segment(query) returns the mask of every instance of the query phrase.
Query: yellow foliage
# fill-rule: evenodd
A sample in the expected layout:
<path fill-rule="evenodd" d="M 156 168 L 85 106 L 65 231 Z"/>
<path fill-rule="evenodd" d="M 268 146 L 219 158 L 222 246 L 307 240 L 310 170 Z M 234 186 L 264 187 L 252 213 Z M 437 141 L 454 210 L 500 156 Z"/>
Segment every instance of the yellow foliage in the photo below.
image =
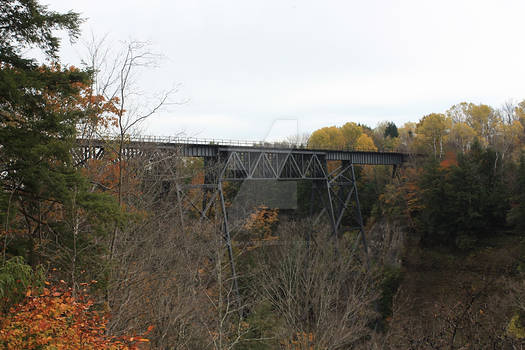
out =
<path fill-rule="evenodd" d="M 310 148 L 325 149 L 340 149 L 344 148 L 345 144 L 345 139 L 342 132 L 340 128 L 334 126 L 330 127 L 325 127 L 320 129 L 313 132 L 308 141 L 308 145 Z"/>
<path fill-rule="evenodd" d="M 377 151 L 377 147 L 375 145 L 373 140 L 369 136 L 365 134 L 361 134 L 358 138 L 356 142 L 355 148 L 356 150 L 373 151 Z"/>
<path fill-rule="evenodd" d="M 342 134 L 344 138 L 345 148 L 357 148 L 358 146 L 358 141 L 363 132 L 363 131 L 362 127 L 353 122 L 348 122 L 341 126 L 340 129 Z"/>
<path fill-rule="evenodd" d="M 521 325 L 521 320 L 519 315 L 515 315 L 510 321 L 507 328 L 507 333 L 508 335 L 517 339 L 525 339 L 525 326 Z"/>
<path fill-rule="evenodd" d="M 450 140 L 455 147 L 460 151 L 465 152 L 470 146 L 476 136 L 476 131 L 471 127 L 467 124 L 463 122 L 459 122 L 452 125 L 450 136 Z"/>
<path fill-rule="evenodd" d="M 425 149 L 432 152 L 435 156 L 439 154 L 441 156 L 444 150 L 444 145 L 447 139 L 449 130 L 450 130 L 452 122 L 451 118 L 443 114 L 432 113 L 424 117 L 418 122 L 416 131 L 417 133 L 417 141 L 420 146 Z"/>
<path fill-rule="evenodd" d="M 308 144 L 309 148 L 326 149 L 347 149 L 370 150 L 377 150 L 377 149 L 372 138 L 365 134 L 362 127 L 353 122 L 349 122 L 340 127 L 332 126 L 319 129 L 313 132 L 309 139 Z"/>

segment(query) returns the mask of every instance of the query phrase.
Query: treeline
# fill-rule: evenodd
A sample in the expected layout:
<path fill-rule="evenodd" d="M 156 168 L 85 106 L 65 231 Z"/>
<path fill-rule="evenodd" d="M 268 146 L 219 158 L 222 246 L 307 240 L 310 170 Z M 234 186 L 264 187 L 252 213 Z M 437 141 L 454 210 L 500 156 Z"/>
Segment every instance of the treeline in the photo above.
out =
<path fill-rule="evenodd" d="M 308 143 L 310 147 L 351 149 L 397 151 L 409 153 L 431 154 L 436 158 L 442 159 L 447 151 L 462 152 L 467 152 L 476 140 L 484 147 L 489 147 L 495 151 L 500 161 L 508 156 L 517 155 L 525 140 L 523 135 L 525 124 L 525 100 L 517 104 L 507 102 L 503 107 L 496 109 L 488 105 L 463 102 L 453 106 L 444 113 L 432 113 L 423 117 L 417 122 L 409 122 L 400 127 L 396 126 L 394 122 L 382 122 L 374 128 L 352 122 L 346 123 L 340 127 L 332 126 L 319 129 L 313 132 L 309 138 Z"/>
<path fill-rule="evenodd" d="M 484 104 L 462 103 L 453 106 L 444 113 L 433 113 L 423 117 L 418 123 L 409 122 L 398 128 L 393 122 L 382 122 L 374 129 L 351 122 L 338 127 L 325 127 L 313 132 L 308 142 L 310 147 L 364 150 L 379 150 L 404 152 L 412 155 L 412 161 L 408 166 L 408 170 L 400 172 L 403 182 L 400 187 L 387 186 L 386 174 L 383 170 L 378 179 L 378 169 L 364 169 L 361 193 L 365 200 L 365 214 L 371 214 L 373 206 L 377 210 L 403 210 L 416 230 L 421 233 L 423 243 L 429 245 L 440 244 L 466 248 L 474 243 L 477 238 L 503 231 L 515 229 L 519 233 L 523 233 L 525 203 L 522 199 L 523 188 L 523 154 L 525 150 L 525 101 L 515 104 L 507 103 L 499 110 Z M 387 200 L 385 204 L 374 200 L 380 196 Z M 386 191 L 397 191 L 397 193 L 383 193 Z"/>

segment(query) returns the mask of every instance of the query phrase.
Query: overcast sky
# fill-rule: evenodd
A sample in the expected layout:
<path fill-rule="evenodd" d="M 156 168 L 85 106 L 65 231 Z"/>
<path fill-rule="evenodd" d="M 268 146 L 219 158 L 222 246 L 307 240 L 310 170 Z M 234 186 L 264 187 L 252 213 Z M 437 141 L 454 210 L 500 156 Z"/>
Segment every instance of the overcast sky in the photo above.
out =
<path fill-rule="evenodd" d="M 86 38 L 93 34 L 98 37 L 108 34 L 111 41 L 133 39 L 151 41 L 153 50 L 166 56 L 158 68 L 141 75 L 139 83 L 146 91 L 161 91 L 180 84 L 175 100 L 188 102 L 169 107 L 148 121 L 145 127 L 147 134 L 174 135 L 181 132 L 198 137 L 248 139 L 263 139 L 277 135 L 309 132 L 324 126 L 341 125 L 349 121 L 364 123 L 372 127 L 385 120 L 393 121 L 399 126 L 408 121 L 414 121 L 431 112 L 443 112 L 453 104 L 464 101 L 489 104 L 496 107 L 509 100 L 520 101 L 525 98 L 525 1 L 442 0 L 438 1 L 413 0 L 397 1 L 376 0 L 356 1 L 263 0 L 259 1 L 149 0 L 87 0 L 75 2 L 68 0 L 42 0 L 54 11 L 74 10 L 87 19 L 82 28 Z M 77 64 L 82 51 L 80 43 L 72 48 L 65 41 L 62 57 L 66 63 Z"/>

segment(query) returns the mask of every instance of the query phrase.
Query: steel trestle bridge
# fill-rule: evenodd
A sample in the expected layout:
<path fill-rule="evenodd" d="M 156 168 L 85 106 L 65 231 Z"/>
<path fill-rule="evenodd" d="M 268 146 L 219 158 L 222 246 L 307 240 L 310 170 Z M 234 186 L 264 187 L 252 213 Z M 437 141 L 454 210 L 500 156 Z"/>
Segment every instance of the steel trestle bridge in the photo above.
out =
<path fill-rule="evenodd" d="M 408 154 L 371 150 L 349 149 L 313 149 L 303 145 L 281 142 L 267 142 L 146 136 L 119 138 L 111 135 L 92 139 L 78 139 L 76 148 L 73 153 L 74 160 L 80 167 L 89 159 L 100 159 L 110 152 L 115 152 L 117 143 L 122 156 L 128 158 L 146 156 L 150 159 L 161 159 L 170 156 L 204 158 L 204 180 L 202 184 L 184 185 L 176 182 L 177 205 L 180 210 L 181 224 L 184 228 L 182 209 L 184 201 L 189 202 L 193 208 L 197 209 L 202 219 L 207 219 L 212 207 L 222 214 L 222 224 L 224 239 L 228 250 L 235 291 L 239 295 L 232 247 L 232 241 L 228 210 L 225 199 L 224 182 L 255 180 L 268 180 L 287 181 L 310 180 L 312 184 L 311 202 L 321 203 L 322 209 L 316 216 L 318 221 L 322 216 L 327 216 L 334 238 L 339 236 L 343 218 L 348 211 L 353 214 L 366 257 L 368 251 L 357 187 L 354 165 L 381 165 L 392 166 L 394 173 L 398 167 L 408 160 Z M 200 187 L 205 194 L 202 203 L 194 203 L 188 195 L 188 187 Z M 334 161 L 335 166 L 328 168 L 329 161 Z"/>

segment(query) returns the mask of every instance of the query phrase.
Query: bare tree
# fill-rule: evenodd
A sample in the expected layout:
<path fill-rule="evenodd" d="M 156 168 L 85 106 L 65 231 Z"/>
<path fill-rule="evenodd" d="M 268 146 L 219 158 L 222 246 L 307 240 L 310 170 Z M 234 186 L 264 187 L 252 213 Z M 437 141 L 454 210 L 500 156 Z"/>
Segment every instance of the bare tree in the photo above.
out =
<path fill-rule="evenodd" d="M 381 335 L 376 334 L 372 343 L 375 349 L 443 350 L 478 349 L 521 349 L 524 344 L 522 340 L 514 338 L 507 333 L 507 325 L 512 313 L 512 305 L 507 295 L 498 293 L 494 287 L 503 281 L 490 278 L 482 281 L 479 285 L 466 282 L 460 286 L 460 294 L 455 298 L 443 296 L 440 300 L 422 305 L 416 300 L 408 295 L 401 289 L 394 298 L 393 315 L 386 333 Z"/>
<path fill-rule="evenodd" d="M 137 194 L 139 181 L 136 172 L 144 165 L 134 161 L 133 167 L 130 160 L 132 156 L 127 146 L 131 137 L 135 135 L 142 123 L 169 104 L 169 98 L 175 93 L 175 89 L 151 94 L 141 90 L 138 83 L 138 76 L 143 69 L 150 69 L 156 66 L 161 56 L 152 52 L 148 43 L 134 40 L 111 46 L 106 37 L 98 41 L 94 37 L 86 44 L 87 56 L 83 63 L 93 74 L 92 85 L 89 91 L 89 105 L 83 123 L 78 126 L 80 137 L 86 140 L 95 139 L 106 139 L 104 147 L 104 162 L 100 165 L 98 171 L 101 175 L 110 174 L 113 181 L 106 181 L 108 176 L 102 176 L 103 181 L 94 182 L 95 186 L 114 194 L 120 207 L 125 211 L 131 209 L 132 197 Z M 109 280 L 118 284 L 115 268 L 117 264 L 115 257 L 119 254 L 116 247 L 126 247 L 119 244 L 125 230 L 132 232 L 137 229 L 137 223 L 132 220 L 125 222 L 115 222 L 108 241 Z M 112 307 L 110 295 L 111 284 L 107 284 L 106 299 Z M 111 136 L 107 139 L 108 132 Z"/>
<path fill-rule="evenodd" d="M 378 297 L 374 287 L 375 280 L 371 274 L 366 272 L 358 258 L 350 253 L 351 249 L 341 241 L 332 241 L 318 232 L 316 240 L 308 246 L 299 233 L 308 227 L 298 224 L 292 224 L 282 229 L 291 240 L 288 244 L 266 247 L 262 250 L 259 262 L 261 268 L 257 288 L 261 294 L 274 308 L 276 321 L 283 323 L 276 337 L 298 349 L 322 349 L 357 348 L 370 333 L 369 322 L 374 319 L 373 301 Z"/>
<path fill-rule="evenodd" d="M 306 147 L 311 134 L 307 132 L 302 132 L 304 133 L 297 133 L 297 134 L 286 137 L 285 142 L 286 142 L 296 147 Z"/>
<path fill-rule="evenodd" d="M 246 339 L 249 330 L 241 312 L 248 304 L 240 302 L 233 288 L 233 278 L 225 252 L 221 223 L 222 219 L 214 207 L 209 211 L 207 219 L 201 219 L 198 206 L 206 192 L 198 188 L 192 188 L 181 191 L 185 184 L 200 176 L 203 169 L 175 154 L 165 153 L 153 147 L 127 161 L 128 171 L 125 176 L 133 176 L 134 190 L 124 198 L 126 205 L 134 209 L 137 215 L 122 231 L 115 248 L 112 284 L 110 290 L 110 303 L 112 310 L 110 332 L 116 334 L 145 331 L 148 326 L 155 326 L 149 337 L 155 347 L 161 349 L 230 349 Z"/>
<path fill-rule="evenodd" d="M 116 53 L 107 48 L 106 36 L 97 42 L 94 38 L 87 44 L 88 54 L 87 64 L 94 74 L 92 91 L 94 96 L 102 96 L 104 100 L 112 104 L 110 122 L 103 131 L 115 131 L 117 136 L 113 143 L 108 143 L 109 149 L 115 154 L 118 167 L 118 179 L 116 187 L 117 196 L 119 205 L 123 205 L 123 198 L 126 194 L 125 185 L 125 146 L 131 136 L 137 132 L 137 128 L 147 119 L 152 116 L 169 103 L 169 97 L 177 91 L 173 89 L 158 93 L 155 97 L 151 97 L 139 88 L 136 79 L 140 70 L 146 68 L 154 68 L 162 56 L 151 51 L 148 43 L 133 40 L 123 43 L 121 49 Z M 110 243 L 110 262 L 115 254 L 115 248 L 119 233 L 118 226 L 115 226 Z"/>

